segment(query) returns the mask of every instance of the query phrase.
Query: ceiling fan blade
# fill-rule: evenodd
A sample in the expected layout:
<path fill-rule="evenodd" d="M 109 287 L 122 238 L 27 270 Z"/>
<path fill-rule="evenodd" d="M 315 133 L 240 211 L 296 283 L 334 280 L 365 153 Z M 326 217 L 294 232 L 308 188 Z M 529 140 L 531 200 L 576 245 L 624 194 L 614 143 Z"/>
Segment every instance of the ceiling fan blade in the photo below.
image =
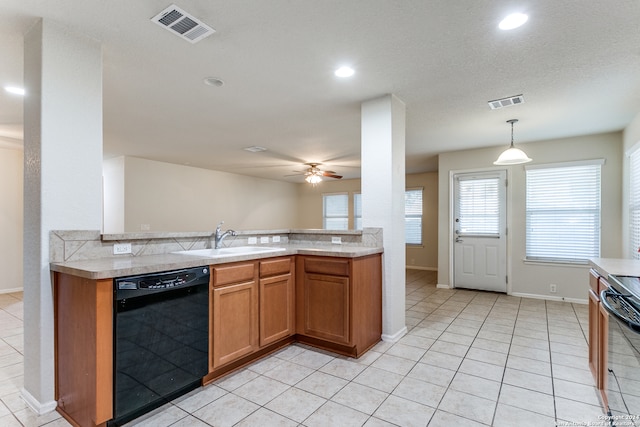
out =
<path fill-rule="evenodd" d="M 323 175 L 324 176 L 337 179 L 342 179 L 342 176 L 333 174 L 330 174 L 326 172 L 324 172 Z"/>

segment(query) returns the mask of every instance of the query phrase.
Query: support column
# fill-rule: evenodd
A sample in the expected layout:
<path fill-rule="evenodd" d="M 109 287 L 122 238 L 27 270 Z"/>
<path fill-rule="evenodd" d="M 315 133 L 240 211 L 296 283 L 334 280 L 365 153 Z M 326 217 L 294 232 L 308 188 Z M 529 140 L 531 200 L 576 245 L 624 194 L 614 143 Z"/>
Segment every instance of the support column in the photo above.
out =
<path fill-rule="evenodd" d="M 49 268 L 49 235 L 51 230 L 71 229 L 100 230 L 102 221 L 102 72 L 101 45 L 96 41 L 70 34 L 67 30 L 49 21 L 40 20 L 25 36 L 24 55 L 24 81 L 26 92 L 24 103 L 24 361 L 24 387 L 22 394 L 28 404 L 39 414 L 55 409 L 54 390 L 54 328 L 52 286 Z"/>
<path fill-rule="evenodd" d="M 364 102 L 361 107 L 361 137 L 362 215 L 363 227 L 382 227 L 384 251 L 383 260 L 383 340 L 388 341 L 396 341 L 406 333 L 405 314 L 405 219 L 405 104 L 393 95 L 387 95 L 376 99 Z"/>

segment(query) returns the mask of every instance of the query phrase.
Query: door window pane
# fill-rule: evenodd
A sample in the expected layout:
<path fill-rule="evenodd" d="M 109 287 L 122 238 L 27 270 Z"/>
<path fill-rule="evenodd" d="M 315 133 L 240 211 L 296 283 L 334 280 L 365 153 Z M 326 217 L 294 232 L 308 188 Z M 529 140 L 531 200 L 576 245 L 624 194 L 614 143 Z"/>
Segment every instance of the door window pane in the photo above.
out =
<path fill-rule="evenodd" d="M 457 189 L 456 210 L 457 214 L 456 221 L 456 229 L 459 236 L 500 236 L 500 177 L 494 177 L 481 178 L 470 176 L 468 177 L 459 177 L 456 181 Z"/>

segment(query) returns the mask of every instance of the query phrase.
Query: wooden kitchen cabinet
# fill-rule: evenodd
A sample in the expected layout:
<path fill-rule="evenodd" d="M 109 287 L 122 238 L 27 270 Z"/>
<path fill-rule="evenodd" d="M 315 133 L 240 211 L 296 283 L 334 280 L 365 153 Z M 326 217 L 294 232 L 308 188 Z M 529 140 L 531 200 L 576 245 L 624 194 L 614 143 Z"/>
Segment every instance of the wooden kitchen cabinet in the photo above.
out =
<path fill-rule="evenodd" d="M 600 276 L 598 272 L 592 269 L 590 272 L 589 284 L 589 367 L 593 375 L 595 384 L 601 395 L 602 400 L 606 408 L 607 405 L 607 376 L 608 328 L 608 314 L 600 302 L 600 293 L 609 287 L 608 283 L 604 277 Z"/>
<path fill-rule="evenodd" d="M 57 411 L 73 425 L 88 426 L 102 426 L 113 417 L 113 303 L 113 279 L 91 280 L 57 272 L 54 275 L 54 304 L 55 380 L 55 398 L 58 404 Z"/>
<path fill-rule="evenodd" d="M 258 349 L 258 271 L 256 262 L 240 262 L 211 267 L 212 274 L 211 279 L 212 285 L 210 319 L 210 371 L 252 353 Z"/>
<path fill-rule="evenodd" d="M 293 335 L 295 331 L 294 323 L 295 313 L 294 286 L 294 277 L 295 265 L 293 256 L 260 261 L 259 266 L 260 275 L 259 288 L 259 346 L 263 347 Z"/>
<path fill-rule="evenodd" d="M 589 346 L 589 366 L 597 386 L 598 385 L 599 369 L 599 338 L 599 308 L 600 302 L 598 290 L 599 284 L 599 274 L 595 271 L 591 269 L 589 279 L 589 298 L 588 302 L 589 324 L 588 338 Z"/>
<path fill-rule="evenodd" d="M 381 255 L 374 255 L 360 258 L 345 258 L 310 256 L 298 256 L 296 267 L 296 291 L 297 309 L 296 330 L 299 341 L 312 345 L 354 357 L 358 357 L 378 342 L 381 336 L 382 322 Z"/>

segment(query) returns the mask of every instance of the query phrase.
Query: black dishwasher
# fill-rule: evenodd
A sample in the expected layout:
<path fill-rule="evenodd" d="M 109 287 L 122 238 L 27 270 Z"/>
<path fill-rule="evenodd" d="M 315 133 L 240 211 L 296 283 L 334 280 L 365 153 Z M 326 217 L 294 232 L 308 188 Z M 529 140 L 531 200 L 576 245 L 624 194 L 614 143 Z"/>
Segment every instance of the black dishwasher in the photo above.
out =
<path fill-rule="evenodd" d="M 114 418 L 108 422 L 108 426 L 119 426 L 201 385 L 201 380 L 208 372 L 208 353 L 209 267 L 198 267 L 173 271 L 114 279 L 114 367 L 113 390 Z"/>

